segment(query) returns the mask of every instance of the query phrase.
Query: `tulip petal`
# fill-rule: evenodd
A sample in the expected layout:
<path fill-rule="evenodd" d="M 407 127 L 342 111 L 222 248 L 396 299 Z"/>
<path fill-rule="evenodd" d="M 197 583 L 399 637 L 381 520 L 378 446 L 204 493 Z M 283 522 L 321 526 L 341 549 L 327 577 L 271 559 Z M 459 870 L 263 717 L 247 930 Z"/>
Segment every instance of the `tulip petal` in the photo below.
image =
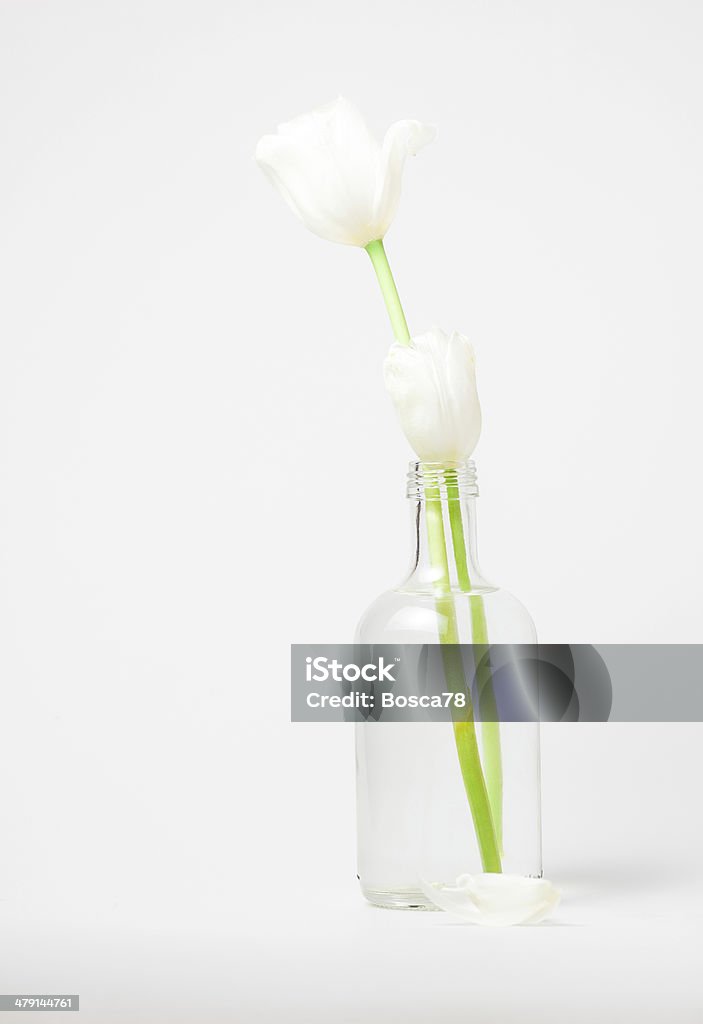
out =
<path fill-rule="evenodd" d="M 359 200 L 340 184 L 338 166 L 323 149 L 314 153 L 298 141 L 288 136 L 280 135 L 263 136 L 257 145 L 256 160 L 294 213 L 314 233 L 329 240 L 346 244 L 360 244 L 351 239 L 350 224 L 368 223 L 369 216 L 358 212 Z"/>
<path fill-rule="evenodd" d="M 402 176 L 407 157 L 415 154 L 436 137 L 436 128 L 414 120 L 404 120 L 392 124 L 385 135 L 379 164 L 374 205 L 374 219 L 382 233 L 377 237 L 383 237 L 395 216 L 400 197 Z"/>
<path fill-rule="evenodd" d="M 453 886 L 421 881 L 421 887 L 426 896 L 440 908 L 468 922 L 486 926 L 510 926 L 524 924 L 536 924 L 550 914 L 559 903 L 560 894 L 548 880 L 505 874 L 460 875 Z"/>

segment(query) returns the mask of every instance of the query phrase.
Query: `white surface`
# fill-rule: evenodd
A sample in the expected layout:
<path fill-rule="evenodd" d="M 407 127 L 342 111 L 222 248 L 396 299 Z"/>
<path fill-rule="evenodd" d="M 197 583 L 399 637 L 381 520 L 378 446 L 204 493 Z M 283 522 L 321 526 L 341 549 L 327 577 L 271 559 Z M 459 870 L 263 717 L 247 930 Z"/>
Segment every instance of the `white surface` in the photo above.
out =
<path fill-rule="evenodd" d="M 0 481 L 0 676 L 2 683 L 0 766 L 0 990 L 80 991 L 83 1020 L 409 1021 L 538 1020 L 700 1020 L 700 726 L 551 729 L 545 741 L 545 865 L 566 896 L 553 926 L 496 933 L 456 926 L 440 916 L 395 915 L 364 908 L 354 889 L 351 738 L 345 731 L 288 724 L 288 643 L 345 640 L 367 602 L 401 575 L 407 557 L 402 477 L 408 452 L 382 389 L 381 366 L 390 337 L 366 256 L 306 235 L 250 160 L 258 135 L 340 91 L 359 103 L 378 132 L 404 115 L 439 123 L 440 139 L 408 165 L 403 202 L 387 246 L 413 330 L 437 323 L 469 333 L 476 346 L 485 428 L 479 448 L 481 549 L 487 572 L 526 601 L 545 641 L 701 642 L 701 304 L 701 8 L 687 3 L 357 3 L 343 10 L 325 3 L 7 2 L 0 3 Z"/>
<path fill-rule="evenodd" d="M 219 782 L 196 768 L 194 775 L 204 792 L 185 791 L 171 822 L 161 815 L 130 837 L 116 827 L 108 842 L 110 802 L 97 799 L 92 821 L 81 824 L 82 846 L 93 835 L 93 861 L 73 843 L 54 852 L 58 878 L 50 878 L 48 839 L 22 871 L 23 890 L 4 902 L 0 976 L 4 989 L 81 991 L 82 1018 L 91 1021 L 289 1021 L 294 1023 L 464 1021 L 468 1012 L 485 1022 L 638 1021 L 698 1022 L 701 1018 L 700 937 L 703 918 L 699 792 L 703 760 L 700 726 L 548 726 L 544 733 L 546 871 L 563 889 L 563 902 L 551 922 L 534 928 L 486 929 L 454 922 L 448 915 L 385 911 L 368 907 L 355 892 L 350 751 L 344 729 L 300 725 L 291 730 L 274 722 L 270 738 L 286 761 L 277 784 L 263 751 L 248 755 L 250 777 L 262 780 L 237 795 L 230 778 Z M 133 825 L 145 808 L 137 795 L 119 820 Z M 208 788 L 218 790 L 222 805 L 207 818 Z M 11 829 L 11 847 L 30 845 Z M 258 815 L 248 809 L 255 797 L 261 805 Z"/>

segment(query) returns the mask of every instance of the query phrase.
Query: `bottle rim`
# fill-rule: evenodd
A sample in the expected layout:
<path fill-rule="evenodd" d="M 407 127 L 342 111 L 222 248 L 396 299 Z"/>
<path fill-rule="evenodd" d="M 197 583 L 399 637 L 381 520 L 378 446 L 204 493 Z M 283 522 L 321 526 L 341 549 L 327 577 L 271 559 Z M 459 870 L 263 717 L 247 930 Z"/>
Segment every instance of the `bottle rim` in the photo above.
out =
<path fill-rule="evenodd" d="M 475 463 L 470 459 L 459 461 L 435 462 L 413 461 L 408 465 L 406 497 L 414 501 L 441 500 L 455 500 L 478 497 L 479 493 Z"/>

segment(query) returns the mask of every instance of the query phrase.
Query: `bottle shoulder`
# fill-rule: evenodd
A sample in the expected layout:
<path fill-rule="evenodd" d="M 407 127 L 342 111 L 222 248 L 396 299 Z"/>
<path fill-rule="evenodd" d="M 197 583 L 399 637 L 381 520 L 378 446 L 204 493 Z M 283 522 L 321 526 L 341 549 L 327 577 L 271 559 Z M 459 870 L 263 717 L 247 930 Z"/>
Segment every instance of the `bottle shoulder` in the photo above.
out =
<path fill-rule="evenodd" d="M 444 598 L 439 606 L 433 594 L 426 591 L 413 591 L 401 586 L 383 593 L 370 604 L 360 619 L 356 633 L 356 641 L 364 643 L 437 643 L 446 612 L 446 603 Z M 471 643 L 477 603 L 483 606 L 489 643 L 536 643 L 536 631 L 532 618 L 522 602 L 507 590 L 493 586 L 486 586 L 467 592 L 456 589 L 452 591 L 452 604 L 456 627 L 460 642 Z"/>

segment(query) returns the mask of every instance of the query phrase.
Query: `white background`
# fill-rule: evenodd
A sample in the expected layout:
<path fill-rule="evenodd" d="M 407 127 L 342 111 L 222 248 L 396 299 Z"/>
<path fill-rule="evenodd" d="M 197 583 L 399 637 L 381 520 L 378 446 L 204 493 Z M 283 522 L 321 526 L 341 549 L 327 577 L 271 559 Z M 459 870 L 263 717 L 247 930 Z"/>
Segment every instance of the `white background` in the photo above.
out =
<path fill-rule="evenodd" d="M 366 603 L 401 576 L 408 556 L 403 477 L 409 454 L 382 389 L 381 366 L 391 335 L 366 255 L 307 235 L 259 173 L 251 157 L 259 134 L 341 92 L 361 106 L 377 134 L 404 116 L 438 123 L 439 139 L 406 167 L 403 202 L 386 244 L 413 331 L 436 323 L 468 333 L 476 345 L 485 427 L 476 456 L 481 483 L 480 538 L 485 571 L 528 604 L 543 640 L 574 642 L 701 642 L 701 437 L 703 8 L 685 0 L 646 2 L 298 2 L 2 0 L 0 39 L 0 992 L 81 992 L 83 1020 L 360 1022 L 700 1020 L 703 995 L 696 955 L 701 927 L 700 726 L 550 727 L 544 742 L 545 869 L 565 894 L 553 925 L 497 932 L 453 925 L 444 915 L 391 914 L 366 908 L 355 890 L 352 738 L 346 730 L 288 723 L 288 644 L 348 640 Z"/>

